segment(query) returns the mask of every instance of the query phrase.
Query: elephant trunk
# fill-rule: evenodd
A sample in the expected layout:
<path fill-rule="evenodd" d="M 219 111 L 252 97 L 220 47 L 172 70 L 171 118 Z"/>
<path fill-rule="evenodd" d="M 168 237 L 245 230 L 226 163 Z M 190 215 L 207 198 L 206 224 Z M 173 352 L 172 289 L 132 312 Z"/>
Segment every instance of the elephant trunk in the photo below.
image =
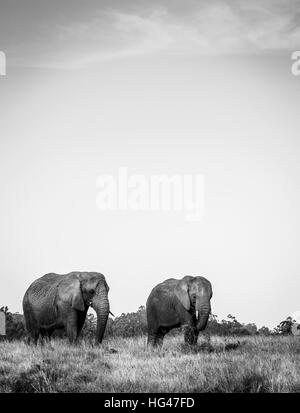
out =
<path fill-rule="evenodd" d="M 107 322 L 110 309 L 109 308 L 109 303 L 107 295 L 107 292 L 105 287 L 104 287 L 100 289 L 99 290 L 95 295 L 92 300 L 92 306 L 95 311 L 97 315 L 96 341 L 96 343 L 101 343 L 103 338 Z"/>
<path fill-rule="evenodd" d="M 196 309 L 197 319 L 196 328 L 199 332 L 200 331 L 204 330 L 207 324 L 209 316 L 211 309 L 209 299 L 206 299 L 204 302 L 202 297 L 201 302 L 198 299 L 196 302 Z"/>

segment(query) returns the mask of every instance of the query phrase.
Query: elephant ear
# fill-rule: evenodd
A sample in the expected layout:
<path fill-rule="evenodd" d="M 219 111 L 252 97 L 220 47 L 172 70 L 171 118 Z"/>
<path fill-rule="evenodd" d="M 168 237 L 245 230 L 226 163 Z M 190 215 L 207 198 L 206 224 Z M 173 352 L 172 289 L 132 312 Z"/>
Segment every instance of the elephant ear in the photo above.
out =
<path fill-rule="evenodd" d="M 181 303 L 188 312 L 190 308 L 190 300 L 189 296 L 188 291 L 189 286 L 188 285 L 187 280 L 183 279 L 184 280 L 179 281 L 174 290 L 175 294 Z"/>
<path fill-rule="evenodd" d="M 108 294 L 110 288 L 109 287 L 106 281 L 107 280 L 104 280 L 105 286 Z"/>
<path fill-rule="evenodd" d="M 72 277 L 65 280 L 61 283 L 60 288 L 59 294 L 61 299 L 65 302 L 68 302 L 74 309 L 82 311 L 85 310 L 84 300 L 83 300 L 80 281 L 77 277 L 72 276 Z"/>

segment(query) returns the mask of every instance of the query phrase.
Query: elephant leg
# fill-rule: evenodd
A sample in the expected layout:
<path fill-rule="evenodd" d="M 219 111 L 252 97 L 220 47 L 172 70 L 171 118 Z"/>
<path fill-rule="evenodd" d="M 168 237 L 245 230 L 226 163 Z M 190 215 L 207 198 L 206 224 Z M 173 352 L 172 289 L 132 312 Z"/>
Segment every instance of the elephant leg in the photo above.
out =
<path fill-rule="evenodd" d="M 162 346 L 164 337 L 166 333 L 166 331 L 161 328 L 159 328 L 156 332 L 150 333 L 148 335 L 148 344 L 152 345 L 154 347 L 160 347 Z"/>
<path fill-rule="evenodd" d="M 26 316 L 25 320 L 25 324 L 28 337 L 28 344 L 34 343 L 32 344 L 36 345 L 38 345 L 37 344 L 39 337 L 40 332 L 39 331 L 38 325 L 30 309 L 26 308 L 24 310 L 24 316 Z"/>
<path fill-rule="evenodd" d="M 152 334 L 148 333 L 147 345 L 150 346 L 154 346 L 155 336 Z"/>
<path fill-rule="evenodd" d="M 196 345 L 197 343 L 199 332 L 198 333 L 195 329 L 193 332 L 193 345 Z"/>
<path fill-rule="evenodd" d="M 184 340 L 186 344 L 193 345 L 197 344 L 198 335 L 199 333 L 191 326 L 187 326 L 185 330 L 184 336 Z"/>
<path fill-rule="evenodd" d="M 83 328 L 86 317 L 87 311 L 78 311 L 77 316 L 77 337 L 79 336 L 82 329 Z"/>
<path fill-rule="evenodd" d="M 53 334 L 54 329 L 53 328 L 51 329 L 40 329 L 41 344 L 43 345 L 49 343 L 50 343 L 52 332 Z"/>
<path fill-rule="evenodd" d="M 160 329 L 157 335 L 156 336 L 156 341 L 155 339 L 156 346 L 161 347 L 163 343 L 163 338 L 164 340 L 165 333 L 164 331 Z"/>
<path fill-rule="evenodd" d="M 149 346 L 153 346 L 154 348 L 155 344 L 157 331 L 153 329 L 152 329 L 148 331 L 148 335 L 147 344 Z"/>
<path fill-rule="evenodd" d="M 66 330 L 69 341 L 72 343 L 76 342 L 78 335 L 78 322 L 77 315 L 75 311 L 72 311 L 68 316 L 66 322 Z"/>
<path fill-rule="evenodd" d="M 27 339 L 27 344 L 31 345 L 29 344 L 33 343 L 35 345 L 37 345 L 39 336 L 39 332 L 37 331 L 35 332 L 31 332 Z"/>

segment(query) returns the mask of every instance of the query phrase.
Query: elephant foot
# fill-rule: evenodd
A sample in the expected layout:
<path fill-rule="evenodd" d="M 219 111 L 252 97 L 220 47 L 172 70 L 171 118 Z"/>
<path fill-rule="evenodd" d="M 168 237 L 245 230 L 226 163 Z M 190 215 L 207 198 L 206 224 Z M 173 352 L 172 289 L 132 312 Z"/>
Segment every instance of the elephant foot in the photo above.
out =
<path fill-rule="evenodd" d="M 147 343 L 148 347 L 157 348 L 162 346 L 163 342 L 164 335 L 160 334 L 156 334 L 154 335 L 150 335 L 149 334 Z"/>
<path fill-rule="evenodd" d="M 198 334 L 196 334 L 194 330 L 190 327 L 189 327 L 185 329 L 184 339 L 185 343 L 189 345 L 195 345 L 197 344 Z"/>
<path fill-rule="evenodd" d="M 25 342 L 26 342 L 27 345 L 33 345 L 37 346 L 38 342 L 38 337 L 28 337 Z"/>

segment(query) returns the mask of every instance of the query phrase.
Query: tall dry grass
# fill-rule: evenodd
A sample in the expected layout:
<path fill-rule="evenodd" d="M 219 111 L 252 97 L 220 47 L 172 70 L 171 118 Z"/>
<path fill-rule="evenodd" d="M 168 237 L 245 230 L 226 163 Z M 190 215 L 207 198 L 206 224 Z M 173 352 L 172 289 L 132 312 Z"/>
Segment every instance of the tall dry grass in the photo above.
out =
<path fill-rule="evenodd" d="M 190 347 L 183 344 L 182 337 L 166 337 L 162 350 L 149 350 L 146 345 L 146 337 L 129 339 L 117 338 L 107 340 L 101 347 L 95 347 L 90 343 L 83 341 L 76 346 L 62 340 L 54 340 L 43 345 L 30 346 L 22 342 L 0 342 L 0 392 L 7 392 L 189 392 L 300 392 L 300 340 L 296 337 L 246 337 L 241 338 L 201 337 L 196 347 Z"/>

